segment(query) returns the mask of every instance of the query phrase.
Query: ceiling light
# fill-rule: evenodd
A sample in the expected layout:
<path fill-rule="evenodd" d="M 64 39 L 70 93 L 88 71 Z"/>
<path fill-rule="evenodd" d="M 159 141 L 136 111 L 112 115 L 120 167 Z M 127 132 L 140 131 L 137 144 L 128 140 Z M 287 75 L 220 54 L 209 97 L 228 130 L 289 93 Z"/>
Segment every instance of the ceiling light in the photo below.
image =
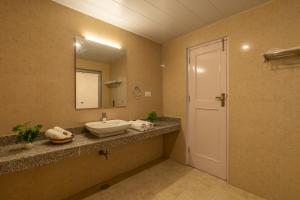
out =
<path fill-rule="evenodd" d="M 115 48 L 120 49 L 122 48 L 119 44 L 115 43 L 112 42 L 104 39 L 96 38 L 92 36 L 85 36 L 85 39 L 89 41 L 95 42 L 103 45 L 109 46 Z"/>

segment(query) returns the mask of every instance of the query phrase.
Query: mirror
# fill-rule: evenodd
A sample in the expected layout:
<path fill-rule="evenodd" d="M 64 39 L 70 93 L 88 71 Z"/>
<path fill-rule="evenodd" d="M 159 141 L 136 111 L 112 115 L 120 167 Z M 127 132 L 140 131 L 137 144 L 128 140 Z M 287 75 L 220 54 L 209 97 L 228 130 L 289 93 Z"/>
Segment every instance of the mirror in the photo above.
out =
<path fill-rule="evenodd" d="M 114 47 L 100 43 L 102 41 L 92 40 L 77 36 L 75 45 L 76 53 L 75 63 L 76 71 L 76 109 L 112 108 L 115 107 L 123 107 L 127 106 L 127 68 L 126 64 L 127 62 L 126 50 L 124 49 Z"/>

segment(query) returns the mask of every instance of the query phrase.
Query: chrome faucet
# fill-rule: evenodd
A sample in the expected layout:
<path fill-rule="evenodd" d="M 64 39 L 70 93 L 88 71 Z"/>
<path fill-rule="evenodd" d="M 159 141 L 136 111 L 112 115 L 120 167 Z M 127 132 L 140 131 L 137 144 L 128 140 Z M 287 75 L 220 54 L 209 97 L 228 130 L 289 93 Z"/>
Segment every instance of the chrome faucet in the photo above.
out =
<path fill-rule="evenodd" d="M 106 122 L 107 118 L 107 116 L 106 112 L 102 112 L 102 121 L 105 122 Z"/>

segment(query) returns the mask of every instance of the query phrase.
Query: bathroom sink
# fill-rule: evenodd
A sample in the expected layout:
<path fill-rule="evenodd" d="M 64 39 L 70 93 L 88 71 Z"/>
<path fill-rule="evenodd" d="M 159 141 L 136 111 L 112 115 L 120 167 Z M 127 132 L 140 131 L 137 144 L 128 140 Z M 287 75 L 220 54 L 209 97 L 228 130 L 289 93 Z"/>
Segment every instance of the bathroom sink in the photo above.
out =
<path fill-rule="evenodd" d="M 99 137 L 104 137 L 121 134 L 126 133 L 126 128 L 127 130 L 130 126 L 130 123 L 126 121 L 122 120 L 108 120 L 106 121 L 99 121 L 86 123 L 85 126 L 91 133 Z"/>

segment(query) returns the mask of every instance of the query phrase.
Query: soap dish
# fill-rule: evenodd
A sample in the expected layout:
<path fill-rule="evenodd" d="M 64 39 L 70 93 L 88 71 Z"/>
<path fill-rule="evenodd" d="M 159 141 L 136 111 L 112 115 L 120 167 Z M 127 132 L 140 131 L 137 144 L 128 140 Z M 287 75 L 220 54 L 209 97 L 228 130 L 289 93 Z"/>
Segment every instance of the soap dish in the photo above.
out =
<path fill-rule="evenodd" d="M 55 144 L 62 144 L 67 143 L 72 141 L 74 137 L 73 133 L 72 136 L 70 138 L 60 139 L 50 139 L 51 142 Z"/>

